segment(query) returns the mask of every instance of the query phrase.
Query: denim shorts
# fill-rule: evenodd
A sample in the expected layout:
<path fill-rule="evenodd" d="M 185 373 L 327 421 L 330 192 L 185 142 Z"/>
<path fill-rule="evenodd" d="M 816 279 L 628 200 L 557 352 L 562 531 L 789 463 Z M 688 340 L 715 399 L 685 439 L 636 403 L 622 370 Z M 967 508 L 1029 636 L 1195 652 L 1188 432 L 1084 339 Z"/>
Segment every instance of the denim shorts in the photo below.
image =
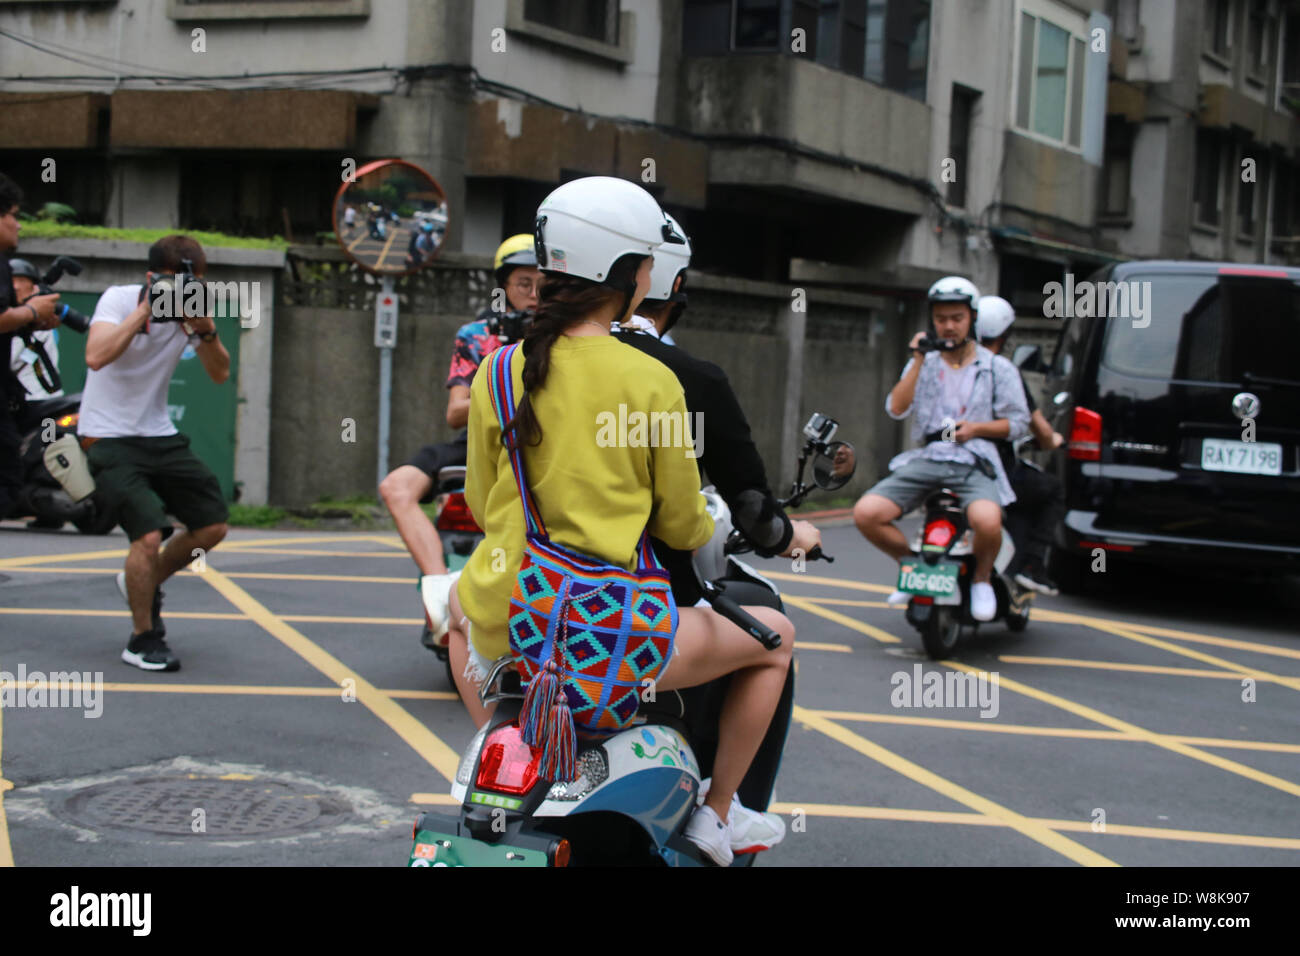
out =
<path fill-rule="evenodd" d="M 922 504 L 929 493 L 945 487 L 959 495 L 964 510 L 974 500 L 987 499 L 1000 506 L 1000 495 L 996 480 L 988 477 L 974 464 L 918 458 L 897 469 L 870 489 L 868 493 L 884 496 L 900 507 L 902 514 L 906 514 Z"/>

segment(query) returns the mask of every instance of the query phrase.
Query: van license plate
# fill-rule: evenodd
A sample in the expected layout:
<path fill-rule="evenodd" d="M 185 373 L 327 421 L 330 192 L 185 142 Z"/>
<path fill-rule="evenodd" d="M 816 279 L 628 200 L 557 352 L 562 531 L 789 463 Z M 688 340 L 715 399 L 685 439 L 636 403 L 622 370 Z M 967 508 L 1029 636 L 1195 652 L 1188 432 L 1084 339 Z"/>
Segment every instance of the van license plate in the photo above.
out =
<path fill-rule="evenodd" d="M 1234 441 L 1205 438 L 1202 445 L 1201 468 L 1205 470 L 1246 474 L 1281 475 L 1282 449 L 1281 444 Z"/>

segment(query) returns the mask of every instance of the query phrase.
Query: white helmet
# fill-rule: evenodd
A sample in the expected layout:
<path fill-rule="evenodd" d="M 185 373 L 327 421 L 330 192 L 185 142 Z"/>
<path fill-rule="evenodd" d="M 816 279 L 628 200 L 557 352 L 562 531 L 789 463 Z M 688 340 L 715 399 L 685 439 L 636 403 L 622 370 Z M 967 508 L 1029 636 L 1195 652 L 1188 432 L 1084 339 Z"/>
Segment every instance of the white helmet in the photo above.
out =
<path fill-rule="evenodd" d="M 689 239 L 674 217 L 665 212 L 665 218 L 675 234 L 682 237 L 683 242 L 679 244 L 666 241 L 656 251 L 650 279 L 650 287 L 645 297 L 647 300 L 666 301 L 673 299 L 673 286 L 677 276 L 689 266 L 692 251 L 692 247 Z"/>
<path fill-rule="evenodd" d="M 538 266 L 542 271 L 574 276 L 607 285 L 611 266 L 624 255 L 654 255 L 661 244 L 673 236 L 673 241 L 682 242 L 682 238 L 674 234 L 657 202 L 646 190 L 631 182 L 611 177 L 598 176 L 579 179 L 565 184 L 552 191 L 537 209 L 535 239 Z"/>
<path fill-rule="evenodd" d="M 978 290 L 970 280 L 959 276 L 948 276 L 937 281 L 930 287 L 927 296 L 930 303 L 943 302 L 955 302 L 967 304 L 973 312 L 980 297 Z"/>
<path fill-rule="evenodd" d="M 998 296 L 988 295 L 979 298 L 975 330 L 978 340 L 997 339 L 1009 330 L 1015 319 L 1014 309 L 1008 301 Z"/>

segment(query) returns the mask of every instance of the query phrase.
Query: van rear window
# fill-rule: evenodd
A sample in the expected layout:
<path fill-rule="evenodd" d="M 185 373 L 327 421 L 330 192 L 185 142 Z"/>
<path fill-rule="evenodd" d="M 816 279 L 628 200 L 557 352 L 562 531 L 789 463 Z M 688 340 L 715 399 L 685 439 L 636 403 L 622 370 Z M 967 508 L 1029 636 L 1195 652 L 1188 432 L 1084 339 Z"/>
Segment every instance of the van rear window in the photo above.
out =
<path fill-rule="evenodd" d="M 1194 381 L 1240 383 L 1246 373 L 1266 377 L 1295 379 L 1295 369 L 1288 368 L 1290 345 L 1300 334 L 1300 287 L 1288 280 L 1210 275 L 1174 276 L 1128 276 L 1130 281 L 1150 281 L 1149 326 L 1135 328 L 1131 318 L 1118 317 L 1110 319 L 1102 362 L 1112 370 L 1137 376 Z"/>

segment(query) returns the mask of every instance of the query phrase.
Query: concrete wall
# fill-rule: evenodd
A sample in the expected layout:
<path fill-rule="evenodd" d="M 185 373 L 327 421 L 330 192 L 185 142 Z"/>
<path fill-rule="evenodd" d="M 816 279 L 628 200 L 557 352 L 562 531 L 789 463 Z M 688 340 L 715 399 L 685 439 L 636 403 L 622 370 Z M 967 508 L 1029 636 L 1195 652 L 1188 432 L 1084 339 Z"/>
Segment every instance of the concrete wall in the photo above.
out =
<path fill-rule="evenodd" d="M 841 421 L 839 438 L 854 443 L 859 455 L 859 474 L 842 494 L 861 492 L 876 480 L 900 445 L 900 429 L 883 412 L 883 400 L 902 368 L 905 332 L 899 319 L 864 307 L 867 297 L 809 290 L 808 313 L 792 314 L 789 287 L 698 275 L 692 278 L 691 307 L 674 335 L 683 348 L 720 364 L 727 372 L 749 420 L 773 489 L 784 494 L 793 475 L 800 428 L 814 410 Z M 328 496 L 375 494 L 378 423 L 378 353 L 373 344 L 373 285 L 340 267 L 331 250 L 310 250 L 315 262 L 299 261 L 300 272 L 316 272 L 318 281 L 284 279 L 274 332 L 271 443 L 271 501 L 283 505 L 301 505 Z M 454 332 L 488 301 L 488 259 L 448 254 L 434 269 L 397 283 L 403 306 L 394 358 L 390 468 L 405 462 L 423 445 L 453 438 L 445 422 L 446 394 L 444 386 Z M 347 419 L 353 422 L 355 441 L 347 441 Z"/>

